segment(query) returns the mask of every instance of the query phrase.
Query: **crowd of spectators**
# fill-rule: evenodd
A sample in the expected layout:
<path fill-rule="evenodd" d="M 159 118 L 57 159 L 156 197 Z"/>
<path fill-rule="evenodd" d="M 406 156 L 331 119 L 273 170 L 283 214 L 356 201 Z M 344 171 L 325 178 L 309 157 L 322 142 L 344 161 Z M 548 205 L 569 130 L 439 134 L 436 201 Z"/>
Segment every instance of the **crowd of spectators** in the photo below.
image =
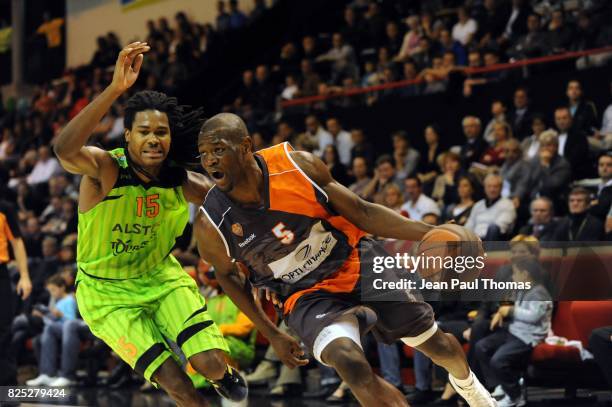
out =
<path fill-rule="evenodd" d="M 345 7 L 343 18 L 336 31 L 309 35 L 286 42 L 281 48 L 278 59 L 272 64 L 255 66 L 244 72 L 242 84 L 233 101 L 225 107 L 246 117 L 255 116 L 259 121 L 264 113 L 274 110 L 278 102 L 310 96 L 329 96 L 362 87 L 386 84 L 402 80 L 417 81 L 417 85 L 367 93 L 363 98 L 342 98 L 331 101 L 336 104 L 347 105 L 364 102 L 371 104 L 384 99 L 436 93 L 445 91 L 454 77 L 464 81 L 464 95 L 470 95 L 474 86 L 501 80 L 509 74 L 505 70 L 476 74 L 470 73 L 464 69 L 492 66 L 504 62 L 607 46 L 612 43 L 612 28 L 606 23 L 612 15 L 612 6 L 604 1 L 590 1 L 581 8 L 566 8 L 563 2 L 517 0 L 485 0 L 460 3 L 449 1 L 423 2 L 397 2 L 353 1 Z M 588 59 L 589 63 L 598 64 L 609 58 L 609 53 Z M 576 62 L 579 67 L 587 66 L 585 58 Z M 444 5 L 461 7 L 443 9 Z"/>
<path fill-rule="evenodd" d="M 603 24 L 611 8 L 608 2 L 593 1 L 576 13 L 565 12 L 545 2 L 469 1 L 454 12 L 439 13 L 439 8 L 424 7 L 417 13 L 397 7 L 393 16 L 384 15 L 377 1 L 356 1 L 345 9 L 343 26 L 329 36 L 306 36 L 298 43 L 284 44 L 277 64 L 243 71 L 243 87 L 228 110 L 239 112 L 251 126 L 255 149 L 289 140 L 296 148 L 315 153 L 327 164 L 334 178 L 364 199 L 384 205 L 412 219 L 434 224 L 452 221 L 471 229 L 484 240 L 576 241 L 610 240 L 612 229 L 612 106 L 595 106 L 583 93 L 580 81 L 568 80 L 565 100 L 550 101 L 555 114 L 552 120 L 531 109 L 528 88 L 516 87 L 509 105 L 504 99 L 491 100 L 491 112 L 477 112 L 462 119 L 465 143 L 452 147 L 435 123 L 423 129 L 424 150 L 415 149 L 415 136 L 399 129 L 389 135 L 394 148 L 386 154 L 375 156 L 372 147 L 375 141 L 363 130 L 318 110 L 306 117 L 300 129 L 281 119 L 275 122 L 276 133 L 270 137 L 253 124 L 263 116 L 275 115 L 279 95 L 283 99 L 328 93 L 352 87 L 423 78 L 423 84 L 367 95 L 370 103 L 385 95 L 412 96 L 444 90 L 447 76 L 462 66 L 491 65 L 501 61 L 611 44 L 611 26 Z M 0 195 L 15 206 L 27 249 L 34 289 L 30 300 L 21 306 L 21 314 L 15 322 L 13 344 L 17 361 L 23 362 L 27 339 L 41 334 L 35 349 L 45 348 L 38 359 L 41 375 L 64 377 L 63 386 L 75 379 L 76 360 L 62 357 L 60 365 L 46 357 L 75 346 L 74 338 L 94 340 L 84 324 L 78 324 L 55 304 L 69 294 L 74 283 L 77 218 L 78 179 L 62 170 L 50 147 L 63 127 L 110 82 L 109 65 L 113 65 L 121 45 L 119 39 L 111 33 L 98 39 L 98 47 L 90 63 L 91 75 L 84 77 L 69 73 L 60 80 L 40 86 L 33 97 L 5 106 L 0 119 Z M 194 68 L 212 42 L 256 19 L 266 10 L 262 1 L 248 16 L 239 10 L 236 1 L 229 1 L 229 12 L 220 0 L 216 25 L 193 23 L 183 12 L 176 15 L 172 28 L 166 18 L 148 22 L 146 38 L 152 48 L 145 58 L 141 88 L 173 92 Z M 91 141 L 108 148 L 122 144 L 124 99 L 120 99 L 95 130 Z M 378 349 L 387 379 L 396 385 L 399 360 L 396 347 Z M 188 238 L 174 252 L 185 266 L 198 267 L 197 253 Z M 531 263 L 518 265 L 516 274 L 525 279 L 541 279 Z M 504 72 L 494 72 L 466 83 L 466 88 L 486 80 L 504 80 Z M 339 385 L 332 371 L 322 374 L 322 387 Z M 479 360 L 490 360 L 496 356 L 483 344 Z M 550 324 L 549 308 L 542 308 L 540 318 Z M 500 308 L 489 313 L 485 319 L 499 315 L 510 311 Z M 283 381 L 275 389 L 277 395 L 287 394 Z M 470 342 L 467 325 L 458 335 Z M 490 386 L 516 379 L 506 375 Z M 515 384 L 503 388 L 516 397 Z M 493 342 L 508 340 L 507 334 L 489 340 Z M 597 156 L 596 165 L 584 157 Z M 334 397 L 345 397 L 343 387 Z M 129 376 L 120 364 L 121 377 Z M 422 397 L 430 397 L 424 384 Z M 265 375 L 273 370 L 264 365 Z"/>

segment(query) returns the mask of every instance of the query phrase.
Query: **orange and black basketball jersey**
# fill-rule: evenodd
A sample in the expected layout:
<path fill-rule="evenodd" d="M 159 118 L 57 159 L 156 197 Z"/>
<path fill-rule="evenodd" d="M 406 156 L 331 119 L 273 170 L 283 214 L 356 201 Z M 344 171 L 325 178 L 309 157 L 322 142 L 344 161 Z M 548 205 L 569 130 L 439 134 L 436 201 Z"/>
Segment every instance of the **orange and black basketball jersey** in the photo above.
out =
<path fill-rule="evenodd" d="M 324 190 L 314 183 L 299 167 L 289 154 L 293 149 L 287 142 L 255 152 L 255 158 L 263 173 L 264 183 L 264 205 L 259 208 L 244 208 L 231 201 L 222 191 L 214 187 L 209 192 L 201 209 L 214 225 L 224 241 L 228 255 L 244 264 L 249 270 L 249 279 L 254 286 L 271 288 L 285 298 L 295 293 L 318 285 L 340 269 L 351 258 L 357 256 L 356 246 L 365 233 L 341 216 L 336 215 L 327 203 L 327 196 Z M 351 280 L 353 285 L 356 280 L 355 275 Z"/>

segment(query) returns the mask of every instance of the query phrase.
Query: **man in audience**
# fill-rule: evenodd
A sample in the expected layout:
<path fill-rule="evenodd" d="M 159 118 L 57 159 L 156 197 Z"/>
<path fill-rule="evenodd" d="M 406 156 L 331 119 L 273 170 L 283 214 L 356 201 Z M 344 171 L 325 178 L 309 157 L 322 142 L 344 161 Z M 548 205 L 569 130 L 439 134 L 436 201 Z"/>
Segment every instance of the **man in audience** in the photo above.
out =
<path fill-rule="evenodd" d="M 393 158 L 389 155 L 381 155 L 376 162 L 376 167 L 374 172 L 374 176 L 369 183 L 363 188 L 362 195 L 366 200 L 381 204 L 384 204 L 384 190 L 387 185 L 393 183 L 401 187 L 402 186 L 397 180 L 395 172 L 395 164 Z"/>
<path fill-rule="evenodd" d="M 340 33 L 334 33 L 332 37 L 332 47 L 328 52 L 317 57 L 316 62 L 331 62 L 332 75 L 331 82 L 339 85 L 344 77 L 351 77 L 356 78 L 358 69 L 355 60 L 355 54 L 352 46 L 344 43 L 344 39 Z"/>
<path fill-rule="evenodd" d="M 552 201 L 545 197 L 535 198 L 531 203 L 530 208 L 531 217 L 528 224 L 521 228 L 520 233 L 522 235 L 528 235 L 536 237 L 540 241 L 554 241 L 556 236 L 556 230 L 559 222 L 554 219 L 554 207 Z"/>
<path fill-rule="evenodd" d="M 332 142 L 337 148 L 340 158 L 341 163 L 346 166 L 350 166 L 351 162 L 351 150 L 353 146 L 353 142 L 350 133 L 343 129 L 338 119 L 334 117 L 328 119 L 326 123 L 327 126 L 327 130 L 332 137 Z"/>
<path fill-rule="evenodd" d="M 54 175 L 63 171 L 56 158 L 51 155 L 50 148 L 47 146 L 41 146 L 38 150 L 38 159 L 27 179 L 29 184 L 37 184 L 46 182 Z"/>
<path fill-rule="evenodd" d="M 597 192 L 595 198 L 591 203 L 591 208 L 590 210 L 591 214 L 597 217 L 601 220 L 604 221 L 607 214 L 612 204 L 612 152 L 608 152 L 600 156 L 598 162 L 598 172 L 601 180 L 597 188 Z"/>
<path fill-rule="evenodd" d="M 422 186 L 418 177 L 409 177 L 404 180 L 406 200 L 406 202 L 402 205 L 401 210 L 407 213 L 411 219 L 418 221 L 422 221 L 425 214 L 434 214 L 440 217 L 440 209 L 434 200 L 422 193 Z"/>
<path fill-rule="evenodd" d="M 573 120 L 570 112 L 570 108 L 563 106 L 556 109 L 554 114 L 555 124 L 559 133 L 558 138 L 558 154 L 566 158 L 570 165 L 572 170 L 572 179 L 579 180 L 590 176 L 592 172 L 589 160 L 589 151 L 587 138 L 584 134 L 580 134 L 573 126 Z"/>
<path fill-rule="evenodd" d="M 306 133 L 310 136 L 315 139 L 318 144 L 318 148 L 314 152 L 316 155 L 321 156 L 326 146 L 335 142 L 332 136 L 320 123 L 317 116 L 311 114 L 306 117 L 305 121 Z"/>
<path fill-rule="evenodd" d="M 591 193 L 583 187 L 576 187 L 571 190 L 568 200 L 569 213 L 565 217 L 561 219 L 556 233 L 555 240 L 571 242 L 582 241 L 594 241 L 603 240 L 604 236 L 604 225 L 602 221 L 589 213 L 589 206 Z"/>
<path fill-rule="evenodd" d="M 498 241 L 506 238 L 511 231 L 516 219 L 516 211 L 514 205 L 510 199 L 501 197 L 502 185 L 502 179 L 499 175 L 493 174 L 488 174 L 484 180 L 485 198 L 477 202 L 473 208 L 465 226 L 471 230 L 484 240 Z"/>
<path fill-rule="evenodd" d="M 524 203 L 528 193 L 530 178 L 530 164 L 522 159 L 522 152 L 519 140 L 513 138 L 505 142 L 504 150 L 505 156 L 504 162 L 500 170 L 500 174 L 503 180 L 502 197 L 509 198 L 513 201 L 514 205 L 517 209 Z"/>
<path fill-rule="evenodd" d="M 363 194 L 365 187 L 371 182 L 371 178 L 368 175 L 368 165 L 366 159 L 358 156 L 353 159 L 352 171 L 355 179 L 355 182 L 349 186 L 350 190 L 364 199 L 368 199 Z"/>
<path fill-rule="evenodd" d="M 562 197 L 570 181 L 571 175 L 571 168 L 569 162 L 563 157 L 558 154 L 559 144 L 557 133 L 552 130 L 548 130 L 541 133 L 540 138 L 540 145 L 538 155 L 530 162 L 531 166 L 531 179 L 530 183 L 531 199 L 543 196 L 551 199 L 554 203 L 555 209 L 564 214 L 562 206 L 563 201 Z"/>
<path fill-rule="evenodd" d="M 520 140 L 522 140 L 530 135 L 531 115 L 529 108 L 529 97 L 527 88 L 523 87 L 520 87 L 515 90 L 513 100 L 513 108 L 509 111 L 507 120 L 510 124 L 512 128 L 514 136 Z"/>
<path fill-rule="evenodd" d="M 596 129 L 597 123 L 597 111 L 593 102 L 588 100 L 584 100 L 582 86 L 578 80 L 572 80 L 568 82 L 566 93 L 568 101 L 568 107 L 572 117 L 573 128 L 575 132 L 584 137 L 592 135 Z"/>
<path fill-rule="evenodd" d="M 487 147 L 486 143 L 480 135 L 482 126 L 480 119 L 474 116 L 467 116 L 462 120 L 463 129 L 466 139 L 466 143 L 461 148 L 460 155 L 462 160 L 462 164 L 465 169 L 468 169 L 472 163 L 478 161 L 483 154 Z"/>
<path fill-rule="evenodd" d="M 392 134 L 393 146 L 394 152 L 393 152 L 396 165 L 396 174 L 398 181 L 402 181 L 413 174 L 418 165 L 420 155 L 418 151 L 410 146 L 410 143 L 407 135 L 405 131 L 397 131 Z"/>

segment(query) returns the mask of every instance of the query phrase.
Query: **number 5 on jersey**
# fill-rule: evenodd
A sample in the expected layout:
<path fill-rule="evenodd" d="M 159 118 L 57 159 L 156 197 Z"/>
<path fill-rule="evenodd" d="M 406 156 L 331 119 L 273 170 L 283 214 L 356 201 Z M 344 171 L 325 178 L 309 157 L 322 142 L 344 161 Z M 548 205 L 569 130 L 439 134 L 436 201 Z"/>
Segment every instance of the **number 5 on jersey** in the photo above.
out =
<path fill-rule="evenodd" d="M 290 244 L 293 242 L 294 238 L 295 237 L 293 232 L 287 229 L 285 229 L 285 227 L 284 223 L 280 222 L 272 229 L 272 231 L 277 238 L 280 239 L 281 243 L 286 244 Z"/>
<path fill-rule="evenodd" d="M 157 202 L 159 198 L 159 194 L 155 194 L 146 196 L 146 202 L 144 197 L 137 197 L 137 216 L 142 218 L 143 214 L 143 205 L 146 209 L 146 216 L 150 218 L 154 218 L 159 214 L 160 206 L 158 202 Z"/>

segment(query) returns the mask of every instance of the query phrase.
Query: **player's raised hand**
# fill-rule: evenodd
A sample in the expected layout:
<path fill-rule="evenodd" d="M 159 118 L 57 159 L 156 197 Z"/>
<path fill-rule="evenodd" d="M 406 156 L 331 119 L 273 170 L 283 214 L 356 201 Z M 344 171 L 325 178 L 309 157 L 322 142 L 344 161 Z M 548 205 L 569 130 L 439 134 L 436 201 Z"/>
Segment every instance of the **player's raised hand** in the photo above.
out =
<path fill-rule="evenodd" d="M 279 359 L 287 366 L 291 369 L 308 364 L 308 360 L 303 358 L 304 353 L 300 345 L 296 339 L 288 335 L 283 332 L 279 331 L 272 337 L 268 338 Z"/>
<path fill-rule="evenodd" d="M 150 51 L 150 46 L 145 42 L 134 42 L 123 48 L 118 57 L 115 68 L 111 85 L 119 92 L 124 92 L 134 84 L 138 77 L 143 60 L 143 53 Z"/>

